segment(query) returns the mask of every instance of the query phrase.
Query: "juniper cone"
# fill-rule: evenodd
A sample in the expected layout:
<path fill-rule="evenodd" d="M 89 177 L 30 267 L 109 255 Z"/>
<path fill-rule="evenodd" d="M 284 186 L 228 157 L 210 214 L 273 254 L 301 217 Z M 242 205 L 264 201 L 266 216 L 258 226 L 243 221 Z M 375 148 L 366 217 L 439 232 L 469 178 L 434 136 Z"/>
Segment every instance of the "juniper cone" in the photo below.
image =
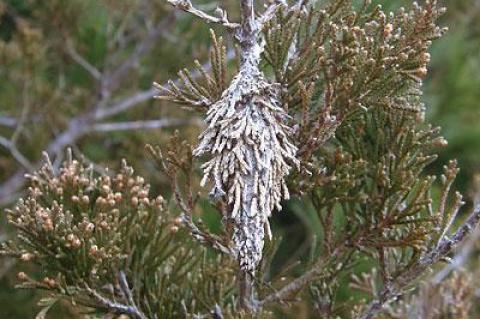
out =
<path fill-rule="evenodd" d="M 287 115 L 282 108 L 279 97 L 280 89 L 278 84 L 268 82 L 259 68 L 260 56 L 263 50 L 263 45 L 259 43 L 260 25 L 254 20 L 248 20 L 236 35 L 242 47 L 241 64 L 238 73 L 224 92 L 220 100 L 209 108 L 206 119 L 208 126 L 200 137 L 200 143 L 194 152 L 196 156 L 207 154 L 211 156 L 210 160 L 203 165 L 204 175 L 202 186 L 210 179 L 215 183 L 210 194 L 213 199 L 225 198 L 230 206 L 228 217 L 234 224 L 233 239 L 236 254 L 242 270 L 253 272 L 261 260 L 264 243 L 265 232 L 270 236 L 269 218 L 274 208 L 281 209 L 280 200 L 289 198 L 289 193 L 284 179 L 291 169 L 289 164 L 298 165 L 299 163 L 295 156 L 297 149 L 288 139 L 291 129 L 283 123 Z M 249 14 L 253 15 L 253 9 Z"/>

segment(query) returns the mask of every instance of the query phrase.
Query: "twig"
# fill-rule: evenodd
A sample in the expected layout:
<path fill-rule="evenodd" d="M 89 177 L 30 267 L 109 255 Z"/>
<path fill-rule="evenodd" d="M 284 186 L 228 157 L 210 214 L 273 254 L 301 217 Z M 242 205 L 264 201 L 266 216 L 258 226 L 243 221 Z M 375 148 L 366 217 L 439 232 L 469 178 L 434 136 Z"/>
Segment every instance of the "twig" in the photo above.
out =
<path fill-rule="evenodd" d="M 159 147 L 154 148 L 153 146 L 147 145 L 146 147 L 149 153 L 154 157 L 161 169 L 166 175 L 170 181 L 171 185 L 172 185 L 174 198 L 182 213 L 179 218 L 181 225 L 185 227 L 190 233 L 193 238 L 201 244 L 214 249 L 226 255 L 234 257 L 235 255 L 232 249 L 226 245 L 220 237 L 202 229 L 196 225 L 192 218 L 192 214 L 195 205 L 193 200 L 186 200 L 182 194 L 177 179 L 176 170 L 169 166 Z"/>
<path fill-rule="evenodd" d="M 4 116 L 0 117 L 0 124 L 1 126 L 10 127 L 15 127 L 17 122 L 17 120 L 15 118 L 7 116 Z"/>
<path fill-rule="evenodd" d="M 241 61 L 240 70 L 244 69 L 247 74 L 255 71 L 258 67 L 259 53 L 260 51 L 258 42 L 259 28 L 255 18 L 255 12 L 253 0 L 240 0 L 241 14 L 241 25 L 236 35 L 236 37 L 240 44 L 241 52 Z M 250 271 L 242 267 L 239 267 L 237 276 L 238 280 L 239 296 L 238 301 L 240 307 L 248 312 L 254 312 L 257 307 L 257 302 L 255 298 L 254 274 Z M 237 253 L 237 257 L 239 265 L 241 264 L 241 256 Z"/>
<path fill-rule="evenodd" d="M 257 18 L 257 21 L 260 27 L 260 29 L 262 29 L 264 25 L 272 19 L 277 11 L 281 6 L 285 6 L 287 5 L 285 1 L 276 1 L 276 3 L 272 4 L 269 5 L 262 15 Z"/>
<path fill-rule="evenodd" d="M 220 9 L 219 8 L 220 17 L 216 17 L 208 14 L 194 7 L 190 0 L 167 0 L 170 4 L 176 8 L 192 14 L 200 18 L 208 23 L 212 23 L 219 24 L 229 29 L 237 29 L 240 25 L 236 23 L 229 22 L 226 12 Z"/>
<path fill-rule="evenodd" d="M 138 92 L 111 105 L 105 108 L 97 108 L 94 114 L 95 120 L 101 120 L 118 114 L 128 110 L 135 106 L 148 100 L 153 98 L 156 94 L 157 90 L 153 88 L 144 91 Z"/>
<path fill-rule="evenodd" d="M 128 283 L 127 278 L 124 272 L 125 271 L 120 271 L 119 275 L 119 279 L 120 287 L 123 293 L 126 297 L 131 307 L 133 307 L 134 311 L 138 314 L 139 314 L 139 318 L 148 318 L 140 311 L 135 303 L 133 295 Z"/>
<path fill-rule="evenodd" d="M 202 231 L 193 221 L 190 215 L 184 212 L 180 217 L 183 225 L 188 229 L 194 239 L 195 239 L 202 244 L 210 247 L 221 252 L 222 253 L 233 257 L 235 255 L 231 248 L 223 244 L 221 239 L 217 236 L 214 235 L 207 232 Z"/>
<path fill-rule="evenodd" d="M 67 41 L 66 46 L 66 51 L 69 56 L 76 62 L 86 70 L 94 79 L 98 81 L 102 78 L 102 74 L 96 67 L 91 64 L 83 57 L 77 52 L 70 41 Z"/>
<path fill-rule="evenodd" d="M 111 174 L 107 169 L 89 159 L 86 155 L 81 152 L 77 145 L 73 144 L 72 146 L 71 144 L 71 149 L 75 155 L 75 157 L 81 159 L 81 161 L 92 167 L 92 169 L 100 174 L 108 176 Z M 52 165 L 55 167 L 59 166 L 63 160 L 63 156 L 62 155 L 60 163 L 55 163 Z M 57 162 L 57 158 L 54 160 Z"/>
<path fill-rule="evenodd" d="M 86 287 L 87 292 L 102 306 L 108 310 L 115 313 L 120 314 L 125 314 L 133 316 L 133 318 L 138 319 L 148 319 L 138 308 L 134 306 L 130 306 L 120 303 L 111 300 L 101 295 L 96 291 L 90 288 L 91 287 Z"/>
<path fill-rule="evenodd" d="M 174 24 L 175 14 L 173 13 L 160 20 L 162 21 L 149 30 L 146 36 L 138 43 L 130 56 L 126 59 L 107 77 L 105 79 L 102 90 L 115 90 L 121 79 L 125 78 L 129 70 L 138 64 L 141 58 L 154 47 L 157 41 L 155 41 L 161 37 L 165 37 L 170 34 L 170 30 Z"/>
<path fill-rule="evenodd" d="M 476 228 L 476 229 L 466 242 L 462 246 L 458 253 L 454 257 L 451 262 L 436 274 L 432 279 L 434 284 L 439 284 L 448 276 L 450 272 L 463 266 L 467 261 L 471 255 L 474 250 L 475 245 L 480 237 L 480 228 Z"/>
<path fill-rule="evenodd" d="M 201 126 L 204 122 L 199 119 L 187 119 L 165 118 L 166 119 L 143 121 L 117 122 L 103 123 L 94 124 L 91 129 L 98 132 L 122 131 L 133 130 L 142 130 L 157 129 L 161 128 L 177 126 L 182 125 L 193 124 Z"/>
<path fill-rule="evenodd" d="M 97 122 L 129 110 L 154 97 L 157 93 L 155 87 L 147 90 L 136 93 L 112 104 L 104 108 L 100 108 L 99 102 L 87 111 L 71 119 L 68 128 L 54 138 L 46 148 L 48 153 L 57 155 L 67 146 L 71 144 L 89 132 L 89 128 Z M 8 179 L 0 185 L 0 204 L 3 205 L 15 200 L 16 195 L 24 184 L 24 174 L 34 170 L 22 167 Z M 235 52 L 231 51 L 227 55 L 227 60 L 232 60 Z M 203 66 L 206 71 L 211 69 L 211 63 L 205 63 Z M 195 78 L 202 75 L 200 72 L 192 72 L 192 77 Z M 34 163 L 31 168 L 36 168 L 40 166 L 41 162 Z M 14 119 L 9 119 L 4 122 L 9 122 Z M 180 83 L 177 79 L 176 83 Z"/>
<path fill-rule="evenodd" d="M 0 145 L 1 145 L 8 150 L 18 163 L 20 163 L 25 169 L 29 170 L 33 170 L 33 165 L 18 149 L 13 142 L 1 136 L 0 137 Z"/>
<path fill-rule="evenodd" d="M 435 249 L 420 259 L 416 264 L 412 266 L 405 272 L 392 280 L 383 290 L 377 299 L 371 302 L 363 313 L 357 318 L 362 319 L 371 319 L 381 311 L 384 305 L 392 301 L 404 292 L 402 291 L 411 283 L 423 274 L 427 268 L 435 264 L 445 257 L 476 228 L 480 220 L 480 205 L 477 205 L 474 210 L 465 222 L 457 230 L 451 240 L 445 236 L 440 242 L 436 249 Z"/>
<path fill-rule="evenodd" d="M 332 254 L 330 258 L 326 259 L 321 259 L 314 264 L 311 269 L 302 275 L 283 287 L 279 290 L 267 296 L 259 302 L 258 307 L 261 308 L 268 304 L 280 302 L 284 301 L 302 289 L 307 285 L 319 277 L 325 269 L 324 268 L 325 265 L 334 258 L 338 257 L 341 253 L 344 247 L 342 246 L 336 249 Z"/>
<path fill-rule="evenodd" d="M 30 101 L 30 94 L 29 96 L 30 91 L 29 86 L 30 88 L 30 81 L 26 79 L 23 89 L 23 94 L 22 92 L 23 100 L 23 106 L 21 114 L 16 124 L 16 127 L 10 139 L 12 143 L 12 146 L 16 144 L 24 128 L 24 125 L 30 113 L 31 104 Z"/>

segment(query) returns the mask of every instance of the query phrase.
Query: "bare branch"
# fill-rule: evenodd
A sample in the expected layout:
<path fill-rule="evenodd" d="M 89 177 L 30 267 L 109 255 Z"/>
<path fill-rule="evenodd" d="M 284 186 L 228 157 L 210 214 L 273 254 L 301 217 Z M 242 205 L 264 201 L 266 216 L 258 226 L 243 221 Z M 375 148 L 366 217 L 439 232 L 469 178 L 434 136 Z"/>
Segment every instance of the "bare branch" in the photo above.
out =
<path fill-rule="evenodd" d="M 78 53 L 70 41 L 67 41 L 66 46 L 66 51 L 69 56 L 76 62 L 86 70 L 94 79 L 98 81 L 102 78 L 102 74 L 96 67 L 91 64 L 83 57 Z"/>
<path fill-rule="evenodd" d="M 133 107 L 137 105 L 155 97 L 158 92 L 157 88 L 153 87 L 149 89 L 135 94 L 122 100 L 117 103 L 115 103 L 111 106 L 104 108 L 97 108 L 94 115 L 96 120 L 101 120 L 118 114 L 128 110 Z M 229 61 L 233 60 L 235 57 L 235 53 L 233 49 L 227 52 L 226 60 Z M 197 78 L 202 75 L 202 71 L 196 70 L 190 74 L 193 79 Z M 201 68 L 208 72 L 212 67 L 210 62 L 206 62 L 208 63 L 203 64 Z M 157 86 L 168 88 L 169 86 L 168 82 L 165 84 L 157 84 Z M 178 79 L 172 82 L 176 85 L 180 85 L 180 80 Z"/>
<path fill-rule="evenodd" d="M 17 120 L 15 118 L 6 116 L 1 116 L 0 119 L 0 124 L 1 126 L 10 127 L 15 127 Z"/>
<path fill-rule="evenodd" d="M 229 29 L 237 29 L 240 25 L 236 23 L 229 22 L 226 11 L 219 9 L 216 10 L 219 12 L 220 17 L 216 17 L 208 14 L 194 7 L 190 0 L 167 0 L 170 4 L 176 8 L 181 10 L 192 14 L 198 17 L 208 23 L 212 23 L 219 24 Z"/>
<path fill-rule="evenodd" d="M 186 199 L 183 195 L 180 189 L 175 170 L 170 167 L 160 148 L 147 145 L 146 148 L 148 152 L 152 155 L 159 165 L 161 169 L 168 177 L 172 186 L 174 198 L 178 206 L 182 212 L 177 222 L 186 228 L 190 233 L 194 239 L 203 245 L 217 250 L 222 253 L 234 257 L 234 252 L 222 238 L 198 227 L 193 220 L 192 215 L 195 205 L 195 201 L 190 197 L 193 197 L 190 190 L 189 199 Z"/>
<path fill-rule="evenodd" d="M 175 14 L 171 14 L 163 19 L 159 23 L 149 30 L 146 36 L 138 43 L 130 56 L 125 60 L 110 74 L 104 79 L 103 88 L 103 90 L 114 90 L 120 82 L 120 80 L 126 76 L 129 70 L 136 66 L 142 57 L 154 47 L 158 38 L 167 36 L 174 24 Z"/>
<path fill-rule="evenodd" d="M 283 302 L 302 289 L 307 285 L 315 280 L 322 274 L 324 270 L 324 266 L 333 258 L 338 257 L 341 253 L 342 247 L 340 247 L 327 259 L 321 259 L 315 263 L 311 269 L 302 275 L 283 287 L 279 290 L 267 296 L 261 301 L 259 303 L 259 309 L 268 304 L 279 302 Z"/>
<path fill-rule="evenodd" d="M 363 313 L 357 318 L 362 319 L 373 319 L 378 313 L 382 311 L 384 305 L 392 301 L 403 293 L 406 287 L 421 276 L 429 267 L 435 264 L 445 257 L 476 228 L 480 220 L 480 205 L 477 205 L 469 217 L 457 230 L 451 239 L 445 236 L 440 242 L 436 249 L 435 249 L 423 257 L 414 265 L 408 268 L 408 270 L 391 281 L 383 290 L 377 299 L 371 302 Z"/>
<path fill-rule="evenodd" d="M 16 127 L 10 139 L 13 145 L 17 144 L 18 139 L 22 133 L 24 126 L 25 122 L 26 122 L 29 115 L 31 106 L 30 95 L 30 86 L 31 82 L 27 79 L 24 83 L 22 92 L 23 100 L 23 105 L 21 114 L 16 124 Z"/>
<path fill-rule="evenodd" d="M 281 6 L 285 6 L 287 5 L 285 1 L 277 0 L 276 3 L 270 4 L 264 12 L 257 19 L 257 23 L 259 24 L 259 28 L 262 29 L 264 25 L 274 17 L 276 12 Z"/>
<path fill-rule="evenodd" d="M 123 293 L 126 297 L 128 301 L 130 306 L 134 311 L 140 319 L 147 318 L 138 308 L 134 300 L 134 298 L 131 290 L 128 283 L 127 278 L 124 272 L 125 271 L 120 271 L 119 276 L 119 281 L 121 289 Z"/>
<path fill-rule="evenodd" d="M 25 176 L 24 176 L 27 172 L 23 167 L 20 169 L 0 185 L 0 205 L 5 205 L 11 202 L 20 196 L 21 192 L 20 188 L 24 185 L 25 180 Z"/>
<path fill-rule="evenodd" d="M 25 169 L 29 170 L 33 170 L 33 165 L 18 149 L 13 142 L 1 136 L 0 137 L 0 145 L 1 145 L 8 150 L 18 163 L 20 163 Z"/>
<path fill-rule="evenodd" d="M 203 125 L 203 121 L 199 119 L 192 119 L 186 120 L 186 119 L 164 118 L 166 119 L 143 121 L 120 122 L 102 123 L 94 124 L 91 129 L 98 132 L 125 131 L 130 130 L 143 130 L 156 129 L 183 125 L 192 124 L 199 125 L 199 126 Z"/>
<path fill-rule="evenodd" d="M 97 108 L 95 112 L 94 116 L 96 120 L 101 120 L 118 114 L 128 110 L 135 106 L 148 100 L 154 97 L 157 91 L 153 88 L 147 90 L 136 93 L 108 107 L 104 108 Z"/>
<path fill-rule="evenodd" d="M 119 314 L 126 314 L 132 316 L 136 319 L 148 319 L 146 315 L 141 312 L 136 306 L 131 306 L 120 303 L 116 301 L 111 300 L 103 296 L 93 289 L 86 287 L 87 292 L 103 307 L 112 312 Z"/>
<path fill-rule="evenodd" d="M 152 98 L 157 94 L 157 90 L 153 87 L 147 90 L 135 93 L 116 102 L 104 108 L 100 108 L 100 102 L 96 104 L 85 112 L 71 119 L 67 129 L 62 132 L 46 147 L 48 153 L 58 155 L 67 146 L 73 143 L 81 137 L 88 133 L 90 127 L 99 121 L 113 116 L 129 110 Z M 16 194 L 19 193 L 20 189 L 24 184 L 24 174 L 33 170 L 23 168 L 15 173 L 7 180 L 0 185 L 0 204 L 7 204 L 16 198 Z M 227 54 L 227 60 L 232 60 L 235 55 L 233 50 Z M 205 63 L 202 67 L 207 71 L 211 69 L 211 63 Z M 197 71 L 192 73 L 193 78 L 201 76 L 201 72 Z M 38 167 L 42 163 L 38 162 L 31 167 Z M 175 83 L 179 83 L 178 79 Z"/>
<path fill-rule="evenodd" d="M 231 248 L 223 244 L 221 239 L 214 235 L 203 231 L 198 228 L 198 227 L 193 221 L 191 217 L 188 213 L 183 213 L 180 218 L 184 227 L 188 229 L 193 238 L 203 245 L 210 247 L 222 253 L 233 257 L 235 255 Z"/>
<path fill-rule="evenodd" d="M 454 270 L 462 267 L 468 260 L 471 255 L 474 251 L 475 246 L 477 242 L 480 237 L 480 228 L 476 228 L 476 229 L 466 242 L 463 244 L 450 263 L 437 273 L 432 279 L 434 284 L 439 284 Z"/>

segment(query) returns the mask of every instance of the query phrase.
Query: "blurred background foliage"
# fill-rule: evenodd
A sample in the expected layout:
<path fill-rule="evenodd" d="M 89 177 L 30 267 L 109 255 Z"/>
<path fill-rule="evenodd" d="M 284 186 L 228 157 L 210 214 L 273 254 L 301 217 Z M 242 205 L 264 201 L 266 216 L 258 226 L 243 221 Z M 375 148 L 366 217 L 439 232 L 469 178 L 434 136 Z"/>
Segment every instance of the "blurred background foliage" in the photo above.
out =
<path fill-rule="evenodd" d="M 151 87 L 153 81 L 165 83 L 168 78 L 175 78 L 179 68 L 192 66 L 195 58 L 204 63 L 208 58 L 209 36 L 208 27 L 187 15 L 175 12 L 161 0 L 0 0 L 0 135 L 8 139 L 0 147 L 0 187 L 7 196 L 0 200 L 2 206 L 8 206 L 15 198 L 17 191 L 6 192 L 12 189 L 10 182 L 16 174 L 23 174 L 40 160 L 42 151 L 47 148 L 60 162 L 63 150 L 54 147 L 49 143 L 71 127 L 71 119 L 78 115 L 119 105 L 140 93 L 145 93 L 133 106 L 105 118 L 102 123 L 112 123 L 168 119 L 178 120 L 197 119 L 197 114 L 185 111 L 166 102 L 153 101 Z M 450 145 L 441 151 L 440 158 L 431 168 L 432 173 L 439 173 L 448 159 L 457 158 L 461 172 L 456 186 L 473 199 L 480 187 L 480 130 L 480 0 L 446 0 L 442 3 L 449 9 L 441 22 L 451 30 L 433 45 L 430 72 L 424 86 L 428 121 L 441 127 Z M 69 143 L 77 154 L 97 164 L 100 171 L 106 166 L 114 170 L 118 168 L 121 158 L 127 158 L 140 175 L 147 176 L 153 190 L 167 196 L 169 192 L 166 178 L 159 175 L 145 155 L 144 145 L 148 143 L 164 145 L 175 129 L 180 128 L 182 136 L 195 143 L 200 127 L 196 125 L 172 125 L 154 129 L 102 130 L 91 127 Z M 289 263 L 300 256 L 320 227 L 311 223 L 312 207 L 299 200 L 292 200 L 286 207 L 284 214 L 276 214 L 273 223 L 275 230 L 288 240 L 280 243 L 281 253 L 276 258 L 276 264 Z M 12 289 L 17 282 L 15 274 L 24 267 L 3 259 L 0 263 L 0 318 L 33 318 L 38 309 L 33 305 L 39 297 L 32 292 Z M 105 76 L 115 74 L 139 49 L 139 43 L 146 46 L 137 58 L 118 78 Z M 407 5 L 410 1 L 376 0 L 387 9 Z M 238 10 L 235 0 L 221 1 L 234 20 Z M 218 222 L 205 204 L 205 219 L 213 228 L 218 227 Z M 26 161 L 21 161 L 13 156 L 8 141 L 13 142 Z M 197 0 L 199 6 L 208 10 L 216 8 L 215 2 Z M 51 311 L 59 318 L 76 317 L 66 308 L 60 312 Z M 1 218 L 0 236 L 7 237 L 9 230 L 4 226 L 6 218 Z M 112 80 L 106 84 L 96 72 Z M 79 62 L 79 57 L 88 63 L 90 70 Z M 152 37 L 151 30 L 159 32 Z"/>

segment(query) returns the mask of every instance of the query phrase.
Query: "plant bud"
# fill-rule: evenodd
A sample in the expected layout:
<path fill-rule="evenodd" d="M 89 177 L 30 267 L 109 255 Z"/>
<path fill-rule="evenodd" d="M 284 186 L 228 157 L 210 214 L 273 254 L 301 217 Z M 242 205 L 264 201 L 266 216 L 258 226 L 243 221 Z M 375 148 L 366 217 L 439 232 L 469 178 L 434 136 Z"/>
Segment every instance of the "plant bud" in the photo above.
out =
<path fill-rule="evenodd" d="M 132 197 L 131 202 L 134 207 L 138 206 L 139 202 L 138 198 L 136 197 Z"/>
<path fill-rule="evenodd" d="M 116 192 L 118 193 L 115 193 L 114 198 L 117 203 L 120 202 L 121 202 L 122 198 L 122 194 L 120 192 Z"/>
<path fill-rule="evenodd" d="M 383 34 L 385 38 L 389 38 L 390 37 L 393 30 L 393 25 L 389 23 L 385 25 L 384 29 Z"/>
<path fill-rule="evenodd" d="M 88 196 L 87 195 L 83 195 L 81 199 L 83 204 L 88 204 L 90 201 Z"/>
<path fill-rule="evenodd" d="M 35 255 L 31 253 L 26 253 L 22 254 L 20 258 L 21 258 L 21 260 L 26 262 L 30 261 L 34 259 Z"/>
<path fill-rule="evenodd" d="M 17 274 L 17 278 L 22 281 L 26 281 L 28 278 L 28 277 L 25 272 L 20 272 Z"/>

